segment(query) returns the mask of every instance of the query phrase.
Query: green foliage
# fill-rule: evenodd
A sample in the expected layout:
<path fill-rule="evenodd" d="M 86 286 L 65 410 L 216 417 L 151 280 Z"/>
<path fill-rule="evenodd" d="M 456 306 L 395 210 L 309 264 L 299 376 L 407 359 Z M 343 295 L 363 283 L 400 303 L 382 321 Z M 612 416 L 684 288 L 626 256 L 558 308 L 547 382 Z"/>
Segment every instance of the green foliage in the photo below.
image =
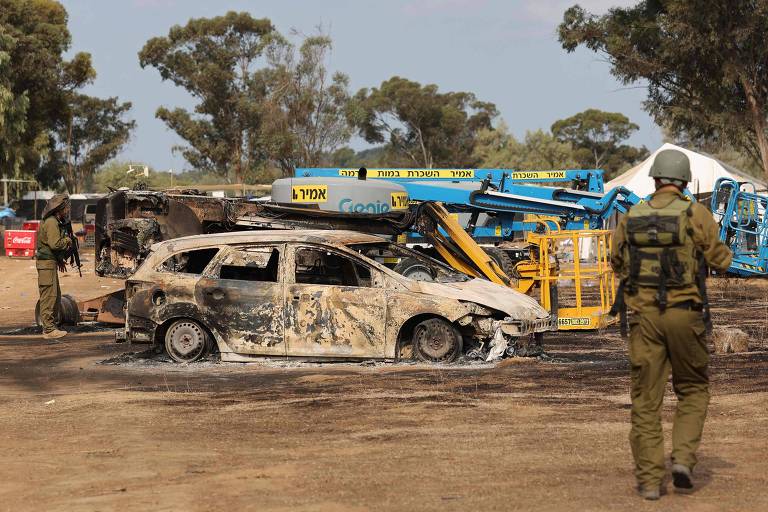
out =
<path fill-rule="evenodd" d="M 570 143 L 574 150 L 574 155 L 580 167 L 587 168 L 604 169 L 607 177 L 614 175 L 619 171 L 648 156 L 648 151 L 645 147 L 637 148 L 621 143 L 632 135 L 639 127 L 622 114 L 602 111 L 595 109 L 589 109 L 570 117 L 557 121 L 551 126 L 552 133 L 558 141 Z"/>
<path fill-rule="evenodd" d="M 32 176 L 47 153 L 49 145 L 49 131 L 56 122 L 60 122 L 66 109 L 66 96 L 68 92 L 87 83 L 95 77 L 89 54 L 77 53 L 70 62 L 63 59 L 63 54 L 69 50 L 71 40 L 67 25 L 67 13 L 61 4 L 52 0 L 0 0 L 0 52 L 5 54 L 0 82 L 11 95 L 16 106 L 12 109 L 16 128 L 1 135 L 0 168 L 4 170 L 13 169 L 26 176 Z M 53 181 L 57 177 L 53 176 L 37 176 L 44 181 Z M 23 115 L 25 120 L 20 120 L 22 103 L 27 104 Z M 11 97 L 6 94 L 6 106 Z"/>
<path fill-rule="evenodd" d="M 9 76 L 9 64 L 10 56 L 7 50 L 15 44 L 14 39 L 0 32 L 0 161 L 10 164 L 13 176 L 18 173 L 21 160 L 18 150 L 26 127 L 26 117 L 29 104 L 29 99 L 26 92 L 17 95 L 13 93 Z"/>
<path fill-rule="evenodd" d="M 754 159 L 745 154 L 744 152 L 732 147 L 724 147 L 710 154 L 715 158 L 747 175 L 755 177 L 759 179 L 764 179 L 763 169 L 756 163 Z"/>
<path fill-rule="evenodd" d="M 77 93 L 72 93 L 67 113 L 69 117 L 57 127 L 54 138 L 56 145 L 49 160 L 60 168 L 67 190 L 71 193 L 82 192 L 98 167 L 114 157 L 127 142 L 131 131 L 135 126 L 135 121 L 123 119 L 131 107 L 131 102 L 121 103 L 115 98 L 101 99 Z"/>
<path fill-rule="evenodd" d="M 573 149 L 569 143 L 559 141 L 550 134 L 540 130 L 528 131 L 523 142 L 517 141 L 513 135 L 509 133 L 507 125 L 502 121 L 496 129 L 484 129 L 479 132 L 473 157 L 478 161 L 478 167 L 489 168 L 501 168 L 525 170 L 545 170 L 574 168 L 578 167 Z"/>
<path fill-rule="evenodd" d="M 477 133 L 483 129 L 490 129 L 492 120 L 497 114 L 496 106 L 491 103 L 478 101 L 473 93 L 463 92 L 439 93 L 437 85 L 424 85 L 399 77 L 394 77 L 382 83 L 379 88 L 361 89 L 350 102 L 349 115 L 350 122 L 368 143 L 387 144 L 392 157 L 401 159 L 413 166 L 431 168 L 435 166 L 465 167 L 474 165 L 473 153 Z"/>
<path fill-rule="evenodd" d="M 110 188 L 115 189 L 125 187 L 132 188 L 140 181 L 150 184 L 150 188 L 161 188 L 158 184 L 159 180 L 164 179 L 164 173 L 156 173 L 154 169 L 149 166 L 149 177 L 147 178 L 138 172 L 128 174 L 129 166 L 133 166 L 136 169 L 142 169 L 146 164 L 141 162 L 112 160 L 101 167 L 93 176 L 93 191 L 101 193 L 108 192 Z"/>
<path fill-rule="evenodd" d="M 324 155 L 321 163 L 325 166 L 332 167 L 339 167 L 350 168 L 357 165 L 357 153 L 352 148 L 345 146 L 336 150 L 329 154 Z"/>
<path fill-rule="evenodd" d="M 168 170 L 162 171 L 156 170 L 147 164 L 136 161 L 130 161 L 112 160 L 104 165 L 93 175 L 92 188 L 95 192 L 107 192 L 111 189 L 118 189 L 123 187 L 134 188 L 140 183 L 152 190 L 162 190 L 171 188 L 186 187 L 192 188 L 202 185 L 215 185 L 224 184 L 220 173 L 202 170 L 190 170 L 171 174 Z M 280 170 L 276 168 L 266 168 L 261 170 L 260 176 L 264 179 L 261 183 L 272 183 L 280 174 Z M 142 170 L 147 165 L 149 172 L 149 176 L 145 177 Z M 132 173 L 127 172 L 131 165 L 136 170 Z"/>
<path fill-rule="evenodd" d="M 513 167 L 517 169 L 530 170 L 562 169 L 573 168 L 578 166 L 573 150 L 570 144 L 561 142 L 557 140 L 549 133 L 539 130 L 526 132 L 522 153 L 519 162 Z"/>
<path fill-rule="evenodd" d="M 265 105 L 266 112 L 262 138 L 268 148 L 269 157 L 281 168 L 284 176 L 291 176 L 296 167 L 311 167 L 319 165 L 323 154 L 331 152 L 350 139 L 351 131 L 346 118 L 346 111 L 349 100 L 348 77 L 338 72 L 329 77 L 325 62 L 332 47 L 330 38 L 321 34 L 304 38 L 296 56 L 296 49 L 292 44 L 276 45 L 270 51 L 270 66 L 265 72 L 268 95 Z"/>
<path fill-rule="evenodd" d="M 181 187 L 222 183 L 220 174 L 203 171 L 191 171 L 172 174 L 168 171 L 158 171 L 143 162 L 112 160 L 101 167 L 93 177 L 93 187 L 96 192 L 107 192 L 111 189 L 128 188 L 134 188 L 140 183 L 152 190 L 161 190 L 173 187 Z M 149 176 L 144 176 L 143 172 L 144 167 L 148 168 Z M 134 173 L 127 172 L 133 167 Z"/>
<path fill-rule="evenodd" d="M 627 8 L 614 8 L 602 16 L 592 15 L 577 5 L 568 9 L 559 28 L 559 38 L 563 48 L 570 52 L 582 45 L 605 56 L 610 64 L 612 74 L 625 84 L 640 82 L 648 85 L 648 98 L 644 105 L 660 125 L 668 126 L 675 133 L 686 132 L 693 140 L 719 138 L 748 152 L 768 174 L 768 137 L 766 126 L 768 103 L 768 44 L 768 2 L 761 0 L 647 0 Z"/>
<path fill-rule="evenodd" d="M 397 167 L 398 163 L 392 159 L 390 148 L 387 146 L 373 146 L 375 147 L 365 149 L 356 153 L 354 163 L 351 167 L 373 167 Z"/>
<path fill-rule="evenodd" d="M 213 18 L 192 19 L 184 26 L 173 26 L 166 37 L 157 37 L 149 40 L 139 53 L 140 65 L 156 67 L 162 78 L 186 89 L 198 101 L 194 113 L 178 108 L 171 110 L 161 106 L 155 115 L 182 137 L 189 145 L 175 148 L 196 168 L 216 172 L 240 182 L 250 173 L 256 173 L 267 157 L 261 138 L 263 116 L 262 107 L 268 93 L 263 71 L 256 66 L 267 51 L 273 51 L 274 46 L 285 44 L 268 19 L 255 19 L 247 13 L 229 12 L 225 15 Z"/>
<path fill-rule="evenodd" d="M 321 161 L 321 165 L 331 167 L 351 168 L 353 169 L 363 167 L 371 168 L 394 167 L 400 166 L 393 159 L 388 147 L 384 145 L 380 145 L 365 149 L 358 152 L 349 147 L 343 147 L 333 152 L 323 155 Z"/>
<path fill-rule="evenodd" d="M 502 119 L 496 129 L 487 129 L 481 130 L 478 134 L 473 156 L 478 162 L 478 166 L 485 168 L 514 168 L 513 162 L 519 162 L 524 150 L 522 144 L 509 132 L 509 128 Z"/>

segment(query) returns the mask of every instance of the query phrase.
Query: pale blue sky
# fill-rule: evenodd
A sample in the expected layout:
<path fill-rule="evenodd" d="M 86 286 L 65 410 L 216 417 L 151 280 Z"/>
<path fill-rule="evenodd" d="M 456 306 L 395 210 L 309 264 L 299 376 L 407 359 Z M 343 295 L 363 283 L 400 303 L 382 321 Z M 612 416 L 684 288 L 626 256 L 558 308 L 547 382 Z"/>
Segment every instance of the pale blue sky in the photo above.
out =
<path fill-rule="evenodd" d="M 148 38 L 166 34 L 173 24 L 185 24 L 190 17 L 213 17 L 232 9 L 271 19 L 278 30 L 287 36 L 293 28 L 309 34 L 321 23 L 335 42 L 329 66 L 350 76 L 352 94 L 362 87 L 376 86 L 394 74 L 424 83 L 435 83 L 444 91 L 472 91 L 482 100 L 494 102 L 515 136 L 522 137 L 527 129 L 549 128 L 554 121 L 589 108 L 623 112 L 641 127 L 630 143 L 656 148 L 662 143 L 660 131 L 640 106 L 646 95 L 644 87 L 623 87 L 609 75 L 609 66 L 598 56 L 582 49 L 571 55 L 560 49 L 555 32 L 564 10 L 577 0 L 324 0 L 99 0 L 62 0 L 69 13 L 73 51 L 90 51 L 99 77 L 86 91 L 97 96 L 115 96 L 133 103 L 132 115 L 138 125 L 131 141 L 117 158 L 139 160 L 163 170 L 189 167 L 180 156 L 171 154 L 171 147 L 181 140 L 153 115 L 159 105 L 191 107 L 194 103 L 184 90 L 162 81 L 154 68 L 141 69 L 136 55 Z M 604 12 L 609 6 L 633 4 L 632 0 L 582 0 L 577 3 L 591 11 Z M 358 138 L 352 144 L 357 150 L 368 146 Z"/>

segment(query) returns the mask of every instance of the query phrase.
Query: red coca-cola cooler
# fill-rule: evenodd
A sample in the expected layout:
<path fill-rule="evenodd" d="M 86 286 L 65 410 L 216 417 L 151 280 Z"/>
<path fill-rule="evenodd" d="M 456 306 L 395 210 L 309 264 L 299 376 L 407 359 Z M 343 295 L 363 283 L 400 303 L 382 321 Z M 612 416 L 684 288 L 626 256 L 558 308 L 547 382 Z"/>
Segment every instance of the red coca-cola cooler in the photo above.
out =
<path fill-rule="evenodd" d="M 36 250 L 36 245 L 37 231 L 33 230 L 5 230 L 4 244 L 6 256 L 10 257 L 27 258 L 33 258 Z"/>

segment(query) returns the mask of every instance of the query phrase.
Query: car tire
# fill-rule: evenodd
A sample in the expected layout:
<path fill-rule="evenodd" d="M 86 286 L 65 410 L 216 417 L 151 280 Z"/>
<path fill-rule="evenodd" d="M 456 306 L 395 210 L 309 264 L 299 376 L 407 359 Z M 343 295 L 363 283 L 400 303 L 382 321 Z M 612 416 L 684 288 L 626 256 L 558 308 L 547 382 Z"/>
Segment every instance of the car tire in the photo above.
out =
<path fill-rule="evenodd" d="M 210 337 L 206 329 L 197 322 L 189 319 L 181 319 L 173 322 L 168 328 L 165 333 L 165 350 L 169 357 L 175 361 L 181 363 L 190 363 L 201 359 L 209 353 L 211 344 Z"/>
<path fill-rule="evenodd" d="M 431 268 L 418 259 L 411 257 L 405 257 L 392 269 L 397 273 L 405 277 L 419 281 L 434 281 L 435 276 L 434 275 Z"/>
<path fill-rule="evenodd" d="M 514 271 L 514 262 L 505 251 L 496 247 L 484 248 L 486 253 L 503 271 L 509 278 L 513 277 Z"/>
<path fill-rule="evenodd" d="M 414 327 L 412 341 L 413 353 L 419 360 L 432 363 L 436 362 L 447 363 L 455 361 L 462 352 L 463 346 L 462 336 L 454 326 L 442 318 L 432 318 L 421 322 Z"/>
<path fill-rule="evenodd" d="M 80 315 L 77 303 L 73 297 L 67 294 L 61 296 L 57 317 L 54 319 L 57 326 L 77 326 L 80 320 Z M 40 304 L 38 299 L 35 308 L 35 322 L 36 326 L 41 326 L 40 311 Z"/>

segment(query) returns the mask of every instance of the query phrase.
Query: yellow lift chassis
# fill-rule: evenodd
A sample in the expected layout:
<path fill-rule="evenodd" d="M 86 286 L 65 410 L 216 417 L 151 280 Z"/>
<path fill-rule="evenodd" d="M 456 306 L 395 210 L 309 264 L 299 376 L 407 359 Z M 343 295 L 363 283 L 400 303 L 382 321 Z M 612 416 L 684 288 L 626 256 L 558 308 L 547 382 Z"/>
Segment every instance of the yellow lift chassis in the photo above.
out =
<path fill-rule="evenodd" d="M 616 279 L 610 264 L 610 254 L 612 242 L 612 232 L 608 230 L 570 230 L 542 233 L 528 233 L 528 240 L 532 247 L 533 257 L 516 265 L 515 270 L 520 277 L 517 289 L 526 293 L 537 285 L 539 289 L 539 302 L 547 311 L 557 310 L 558 330 L 590 330 L 603 328 L 618 321 L 608 313 L 616 297 Z M 569 253 L 573 256 L 572 261 L 558 261 L 557 252 L 564 245 L 569 246 Z M 565 291 L 573 291 L 569 306 L 563 307 L 563 295 Z M 586 245 L 590 250 L 590 259 L 582 261 L 581 252 Z"/>
<path fill-rule="evenodd" d="M 419 222 L 418 230 L 435 248 L 440 255 L 454 268 L 466 274 L 477 277 L 484 277 L 495 283 L 514 288 L 523 293 L 529 293 L 535 286 L 540 289 L 540 304 L 551 312 L 555 309 L 559 330 L 586 330 L 602 328 L 616 321 L 607 314 L 615 298 L 615 278 L 609 263 L 611 244 L 611 232 L 606 230 L 560 231 L 549 231 L 543 234 L 529 233 L 528 238 L 536 254 L 529 260 L 518 263 L 515 269 L 520 278 L 515 284 L 491 257 L 485 252 L 440 203 L 424 202 L 422 208 L 426 218 Z M 575 307 L 559 307 L 553 290 L 557 290 L 560 282 L 573 282 L 575 297 Z M 573 257 L 572 264 L 560 264 L 555 257 L 557 245 L 564 242 L 571 245 Z M 595 263 L 585 264 L 580 261 L 580 250 L 585 243 L 591 244 L 596 250 Z M 586 286 L 598 294 L 597 304 L 588 305 L 583 296 Z"/>

